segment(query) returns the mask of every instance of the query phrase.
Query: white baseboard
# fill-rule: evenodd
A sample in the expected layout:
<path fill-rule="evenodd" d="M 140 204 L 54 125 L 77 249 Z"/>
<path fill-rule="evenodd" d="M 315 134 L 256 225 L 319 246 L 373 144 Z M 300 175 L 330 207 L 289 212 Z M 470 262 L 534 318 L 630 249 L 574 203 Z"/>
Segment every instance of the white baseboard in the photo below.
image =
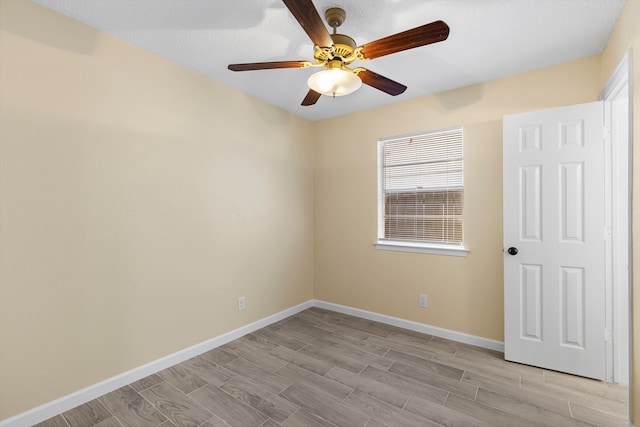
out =
<path fill-rule="evenodd" d="M 318 300 L 313 300 L 313 306 L 354 316 L 390 325 L 455 341 L 494 350 L 504 352 L 504 342 L 493 340 L 455 331 L 394 317 L 341 305 Z"/>
<path fill-rule="evenodd" d="M 291 316 L 312 306 L 314 301 L 310 300 L 250 324 L 156 360 L 80 390 L 17 415 L 0 422 L 0 427 L 22 427 L 31 426 L 97 398 L 105 394 L 167 368 L 232 341 L 252 332 Z"/>

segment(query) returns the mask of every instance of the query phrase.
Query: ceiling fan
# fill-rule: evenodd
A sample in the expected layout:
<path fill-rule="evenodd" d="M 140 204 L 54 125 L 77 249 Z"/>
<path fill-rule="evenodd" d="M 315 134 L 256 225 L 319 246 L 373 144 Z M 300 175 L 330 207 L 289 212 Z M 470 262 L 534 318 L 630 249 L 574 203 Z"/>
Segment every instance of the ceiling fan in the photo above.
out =
<path fill-rule="evenodd" d="M 344 10 L 337 7 L 326 9 L 325 17 L 334 34 L 329 33 L 311 0 L 283 0 L 286 6 L 300 24 L 314 44 L 314 61 L 299 60 L 234 64 L 229 64 L 228 69 L 234 71 L 244 71 L 289 68 L 323 67 L 325 69 L 314 74 L 308 79 L 309 91 L 300 105 L 307 106 L 315 104 L 322 94 L 335 97 L 349 94 L 360 88 L 362 83 L 394 96 L 403 93 L 408 87 L 363 67 L 348 68 L 355 60 L 364 61 L 422 46 L 446 40 L 449 34 L 449 26 L 444 22 L 439 20 L 359 46 L 347 35 L 337 33 L 337 28 L 344 22 L 346 15 Z"/>

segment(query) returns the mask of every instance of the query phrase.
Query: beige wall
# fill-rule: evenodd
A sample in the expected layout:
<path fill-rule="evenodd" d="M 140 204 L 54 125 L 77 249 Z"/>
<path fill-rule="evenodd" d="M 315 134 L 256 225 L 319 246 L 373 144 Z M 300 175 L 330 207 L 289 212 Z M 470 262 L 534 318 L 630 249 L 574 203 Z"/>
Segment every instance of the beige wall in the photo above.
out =
<path fill-rule="evenodd" d="M 25 0 L 0 0 L 0 420 L 311 299 L 313 274 L 313 174 L 312 123 Z M 236 297 L 246 296 L 246 311 L 236 312 Z"/>
<path fill-rule="evenodd" d="M 502 117 L 507 114 L 598 100 L 600 88 L 600 56 L 595 56 L 568 63 L 432 96 L 411 100 L 386 107 L 321 122 L 317 126 L 317 142 L 315 148 L 315 298 L 411 320 L 495 340 L 503 340 L 502 174 Z M 402 253 L 377 250 L 372 245 L 376 238 L 377 181 L 376 142 L 378 138 L 449 127 L 463 124 L 465 143 L 465 205 L 464 210 L 465 244 L 470 250 L 468 257 Z M 429 308 L 418 308 L 418 292 L 429 296 Z M 340 129 L 339 135 L 331 129 Z"/>
<path fill-rule="evenodd" d="M 626 4 L 606 47 L 602 55 L 602 78 L 601 85 L 603 87 L 629 48 L 632 49 L 633 64 L 632 65 L 633 73 L 631 77 L 634 100 L 633 105 L 633 172 L 632 185 L 633 189 L 632 214 L 633 228 L 632 232 L 633 246 L 633 262 L 632 266 L 633 274 L 633 313 L 632 326 L 634 331 L 632 369 L 635 373 L 632 379 L 632 408 L 635 420 L 640 419 L 640 339 L 637 338 L 640 331 L 640 303 L 640 166 L 640 114 L 640 0 L 628 0 Z"/>

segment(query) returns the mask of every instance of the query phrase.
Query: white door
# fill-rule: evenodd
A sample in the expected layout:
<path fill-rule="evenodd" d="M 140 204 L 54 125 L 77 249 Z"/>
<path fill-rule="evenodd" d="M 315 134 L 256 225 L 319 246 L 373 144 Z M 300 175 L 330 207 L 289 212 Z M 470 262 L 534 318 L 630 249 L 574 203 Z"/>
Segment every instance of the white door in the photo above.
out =
<path fill-rule="evenodd" d="M 605 378 L 605 290 L 604 175 L 603 102 L 590 103 L 504 117 L 503 161 L 504 203 L 504 240 L 505 356 L 507 360 L 598 379 Z"/>

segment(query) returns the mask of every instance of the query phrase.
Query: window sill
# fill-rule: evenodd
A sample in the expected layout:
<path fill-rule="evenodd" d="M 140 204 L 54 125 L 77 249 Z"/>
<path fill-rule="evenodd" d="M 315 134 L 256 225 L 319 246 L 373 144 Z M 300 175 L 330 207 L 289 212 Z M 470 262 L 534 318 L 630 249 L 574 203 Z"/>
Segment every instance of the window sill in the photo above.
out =
<path fill-rule="evenodd" d="M 467 256 L 469 249 L 462 247 L 443 245 L 439 245 L 421 244 L 408 242 L 388 241 L 380 240 L 374 243 L 374 247 L 379 250 L 398 251 L 403 252 L 422 253 L 442 255 L 453 256 Z"/>

